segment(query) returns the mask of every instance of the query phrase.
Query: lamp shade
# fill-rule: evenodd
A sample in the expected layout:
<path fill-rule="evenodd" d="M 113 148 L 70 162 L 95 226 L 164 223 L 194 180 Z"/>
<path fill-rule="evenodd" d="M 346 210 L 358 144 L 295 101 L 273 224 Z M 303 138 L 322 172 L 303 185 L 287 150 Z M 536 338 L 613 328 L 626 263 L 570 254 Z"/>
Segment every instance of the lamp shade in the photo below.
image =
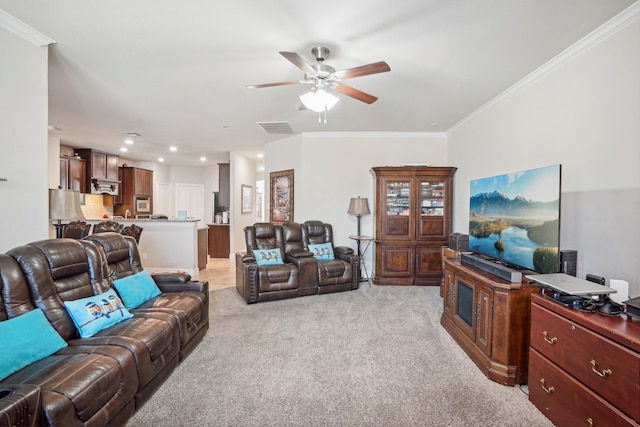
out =
<path fill-rule="evenodd" d="M 355 198 L 351 198 L 349 206 L 347 213 L 353 215 L 363 215 L 370 214 L 370 212 L 367 198 L 362 198 L 359 197 Z"/>
<path fill-rule="evenodd" d="M 73 220 L 86 219 L 80 207 L 80 193 L 77 191 L 61 189 L 49 189 L 49 218 L 53 220 Z"/>
<path fill-rule="evenodd" d="M 317 89 L 319 90 L 312 91 L 300 96 L 300 98 L 305 107 L 315 112 L 320 113 L 329 110 L 338 102 L 339 98 L 329 93 L 322 89 Z"/>

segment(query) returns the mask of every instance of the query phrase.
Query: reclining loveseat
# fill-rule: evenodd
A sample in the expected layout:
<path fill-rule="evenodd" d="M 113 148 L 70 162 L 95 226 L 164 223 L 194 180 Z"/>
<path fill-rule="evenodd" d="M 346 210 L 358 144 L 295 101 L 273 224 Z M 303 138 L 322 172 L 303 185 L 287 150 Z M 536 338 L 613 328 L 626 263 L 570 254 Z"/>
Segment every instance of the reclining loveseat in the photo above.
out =
<path fill-rule="evenodd" d="M 186 273 L 165 273 L 150 275 L 143 270 L 134 238 L 114 233 L 104 233 L 84 240 L 64 239 L 44 240 L 15 248 L 0 256 L 0 340 L 5 347 L 0 365 L 0 425 L 28 425 L 93 426 L 122 425 L 152 394 L 203 338 L 208 328 L 208 282 L 192 282 Z M 14 343 L 13 348 L 7 349 L 5 343 Z"/>
<path fill-rule="evenodd" d="M 236 253 L 236 288 L 247 304 L 296 297 L 357 289 L 359 284 L 358 257 L 351 248 L 344 246 L 333 247 L 333 233 L 331 225 L 320 221 L 308 221 L 304 223 L 286 222 L 281 224 L 267 223 L 256 223 L 244 228 L 247 251 Z"/>

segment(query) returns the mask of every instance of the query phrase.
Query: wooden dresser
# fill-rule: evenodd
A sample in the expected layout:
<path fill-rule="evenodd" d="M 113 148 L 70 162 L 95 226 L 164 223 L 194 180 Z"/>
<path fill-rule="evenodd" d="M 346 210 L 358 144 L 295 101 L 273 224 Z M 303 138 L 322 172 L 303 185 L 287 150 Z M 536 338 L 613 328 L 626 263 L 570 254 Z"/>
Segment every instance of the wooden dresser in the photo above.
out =
<path fill-rule="evenodd" d="M 558 426 L 612 426 L 637 425 L 640 420 L 640 321 L 629 320 L 625 315 L 611 317 L 595 313 L 586 313 L 565 307 L 541 295 L 532 295 L 529 367 L 529 398 L 533 404 Z"/>

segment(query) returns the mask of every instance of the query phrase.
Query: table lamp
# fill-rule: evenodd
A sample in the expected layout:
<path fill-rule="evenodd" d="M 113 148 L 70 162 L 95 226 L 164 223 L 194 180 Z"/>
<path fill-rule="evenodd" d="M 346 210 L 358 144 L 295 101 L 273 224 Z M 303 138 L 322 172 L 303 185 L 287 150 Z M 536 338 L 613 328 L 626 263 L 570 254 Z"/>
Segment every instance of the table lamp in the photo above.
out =
<path fill-rule="evenodd" d="M 62 238 L 63 234 L 63 227 L 62 220 L 84 220 L 85 218 L 80 207 L 80 193 L 77 191 L 63 189 L 59 187 L 58 189 L 49 189 L 49 218 L 58 222 L 53 225 L 56 227 L 56 238 Z"/>

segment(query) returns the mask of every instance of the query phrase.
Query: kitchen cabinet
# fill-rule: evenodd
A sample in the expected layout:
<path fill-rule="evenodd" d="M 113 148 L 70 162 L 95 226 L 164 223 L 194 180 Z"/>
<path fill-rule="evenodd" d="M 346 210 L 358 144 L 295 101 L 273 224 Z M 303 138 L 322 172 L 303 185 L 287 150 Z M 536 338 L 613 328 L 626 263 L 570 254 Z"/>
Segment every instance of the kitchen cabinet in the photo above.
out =
<path fill-rule="evenodd" d="M 153 179 L 153 171 L 144 169 L 137 168 L 133 168 L 134 179 L 133 177 L 134 193 L 135 195 L 152 197 Z M 128 183 L 129 177 L 125 177 L 126 180 Z"/>
<path fill-rule="evenodd" d="M 78 191 L 81 193 L 86 193 L 86 161 L 82 159 L 78 159 L 73 157 L 60 157 L 60 186 L 64 189 L 68 189 Z"/>
<path fill-rule="evenodd" d="M 113 196 L 117 195 L 119 191 L 118 184 L 118 162 L 119 156 L 117 155 L 91 149 L 78 149 L 76 151 L 80 157 L 86 161 L 86 176 L 85 180 L 87 192 L 94 194 L 109 194 Z"/>
<path fill-rule="evenodd" d="M 118 196 L 114 197 L 114 215 L 124 216 L 128 209 L 132 215 L 136 215 L 135 203 L 136 197 L 143 197 L 148 198 L 152 204 L 153 198 L 153 171 L 140 168 L 123 166 L 119 168 L 120 191 Z"/>
<path fill-rule="evenodd" d="M 452 212 L 453 176 L 457 168 L 453 167 L 375 167 L 370 169 L 375 181 L 374 205 L 375 209 L 375 248 L 374 285 L 440 285 L 442 278 L 442 264 L 441 247 L 447 244 L 451 230 Z"/>
<path fill-rule="evenodd" d="M 208 230 L 208 253 L 211 258 L 228 258 L 230 254 L 230 228 L 228 224 L 216 224 L 214 225 L 209 225 Z"/>

